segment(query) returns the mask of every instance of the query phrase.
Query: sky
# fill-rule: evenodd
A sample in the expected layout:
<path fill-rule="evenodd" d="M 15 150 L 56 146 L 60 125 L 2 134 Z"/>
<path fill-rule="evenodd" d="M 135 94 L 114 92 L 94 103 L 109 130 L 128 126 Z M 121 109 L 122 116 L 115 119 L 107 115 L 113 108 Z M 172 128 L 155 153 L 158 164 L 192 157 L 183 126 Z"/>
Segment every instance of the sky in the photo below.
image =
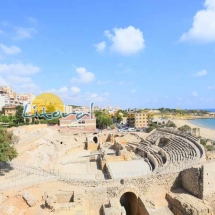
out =
<path fill-rule="evenodd" d="M 11 86 L 17 93 L 32 93 L 38 95 L 45 92 L 51 92 L 59 96 L 65 104 L 82 105 L 89 105 L 93 101 L 95 106 L 118 106 L 123 109 L 130 108 L 157 108 L 161 107 L 190 109 L 195 108 L 215 108 L 215 0 L 197 0 L 193 1 L 181 0 L 128 0 L 124 1 L 106 0 L 78 0 L 46 1 L 9 0 L 0 2 L 0 86 Z"/>

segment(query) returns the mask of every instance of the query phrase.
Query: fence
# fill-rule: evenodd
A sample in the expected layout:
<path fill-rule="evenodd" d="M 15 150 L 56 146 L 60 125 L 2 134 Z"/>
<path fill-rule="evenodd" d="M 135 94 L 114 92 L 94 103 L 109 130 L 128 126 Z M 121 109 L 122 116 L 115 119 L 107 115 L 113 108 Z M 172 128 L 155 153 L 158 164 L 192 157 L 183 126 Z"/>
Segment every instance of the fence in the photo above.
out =
<path fill-rule="evenodd" d="M 53 170 L 47 171 L 40 168 L 33 167 L 31 166 L 23 165 L 19 163 L 12 162 L 8 163 L 6 163 L 16 169 L 20 171 L 10 176 L 6 176 L 7 179 L 15 179 L 15 181 L 12 181 L 5 183 L 0 184 L 0 190 L 4 190 L 23 186 L 29 186 L 43 182 L 56 180 L 71 181 L 91 181 L 115 179 L 117 179 L 139 177 L 146 175 L 166 174 L 167 173 L 179 172 L 185 169 L 187 169 L 198 163 L 197 159 L 192 161 L 193 162 L 178 164 L 180 165 L 172 166 L 170 165 L 163 169 L 158 169 L 157 171 L 151 172 L 125 172 L 121 173 L 101 174 L 78 174 L 60 173 L 59 171 Z M 23 178 L 25 177 L 32 174 L 37 175 L 40 177 L 32 178 Z M 16 180 L 19 179 L 22 178 L 22 180 Z"/>

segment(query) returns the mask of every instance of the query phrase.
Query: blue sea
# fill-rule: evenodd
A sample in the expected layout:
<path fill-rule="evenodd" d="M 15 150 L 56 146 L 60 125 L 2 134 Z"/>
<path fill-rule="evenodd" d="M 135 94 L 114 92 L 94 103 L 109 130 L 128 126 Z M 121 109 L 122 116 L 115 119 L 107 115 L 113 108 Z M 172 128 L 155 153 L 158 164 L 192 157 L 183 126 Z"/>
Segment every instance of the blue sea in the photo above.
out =
<path fill-rule="evenodd" d="M 189 120 L 190 122 L 196 125 L 201 126 L 206 128 L 215 129 L 215 120 L 214 118 L 212 119 L 203 119 Z"/>
<path fill-rule="evenodd" d="M 200 109 L 203 110 L 211 112 L 215 112 L 215 109 Z"/>

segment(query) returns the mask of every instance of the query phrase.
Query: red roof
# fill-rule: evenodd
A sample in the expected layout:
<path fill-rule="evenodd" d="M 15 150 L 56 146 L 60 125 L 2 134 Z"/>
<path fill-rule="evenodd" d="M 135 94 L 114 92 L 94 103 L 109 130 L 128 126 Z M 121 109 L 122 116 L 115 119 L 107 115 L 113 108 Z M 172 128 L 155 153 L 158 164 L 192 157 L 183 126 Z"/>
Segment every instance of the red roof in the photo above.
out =
<path fill-rule="evenodd" d="M 61 120 L 76 120 L 76 116 L 75 115 L 71 115 L 64 118 L 59 119 Z M 86 116 L 83 117 L 83 118 L 80 119 L 90 119 L 90 117 Z"/>

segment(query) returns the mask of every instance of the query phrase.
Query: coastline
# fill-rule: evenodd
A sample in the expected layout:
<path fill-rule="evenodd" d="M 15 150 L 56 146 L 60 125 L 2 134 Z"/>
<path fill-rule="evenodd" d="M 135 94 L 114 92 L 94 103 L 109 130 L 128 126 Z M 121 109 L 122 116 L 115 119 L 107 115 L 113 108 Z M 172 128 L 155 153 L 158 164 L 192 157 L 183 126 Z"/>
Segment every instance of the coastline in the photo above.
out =
<path fill-rule="evenodd" d="M 175 120 L 171 120 L 176 124 L 177 127 L 182 127 L 180 126 L 186 125 L 190 126 L 192 128 L 200 128 L 200 133 L 201 137 L 206 138 L 213 140 L 215 140 L 215 129 L 212 129 L 201 126 L 194 124 L 187 120 L 179 120 L 173 119 Z"/>

